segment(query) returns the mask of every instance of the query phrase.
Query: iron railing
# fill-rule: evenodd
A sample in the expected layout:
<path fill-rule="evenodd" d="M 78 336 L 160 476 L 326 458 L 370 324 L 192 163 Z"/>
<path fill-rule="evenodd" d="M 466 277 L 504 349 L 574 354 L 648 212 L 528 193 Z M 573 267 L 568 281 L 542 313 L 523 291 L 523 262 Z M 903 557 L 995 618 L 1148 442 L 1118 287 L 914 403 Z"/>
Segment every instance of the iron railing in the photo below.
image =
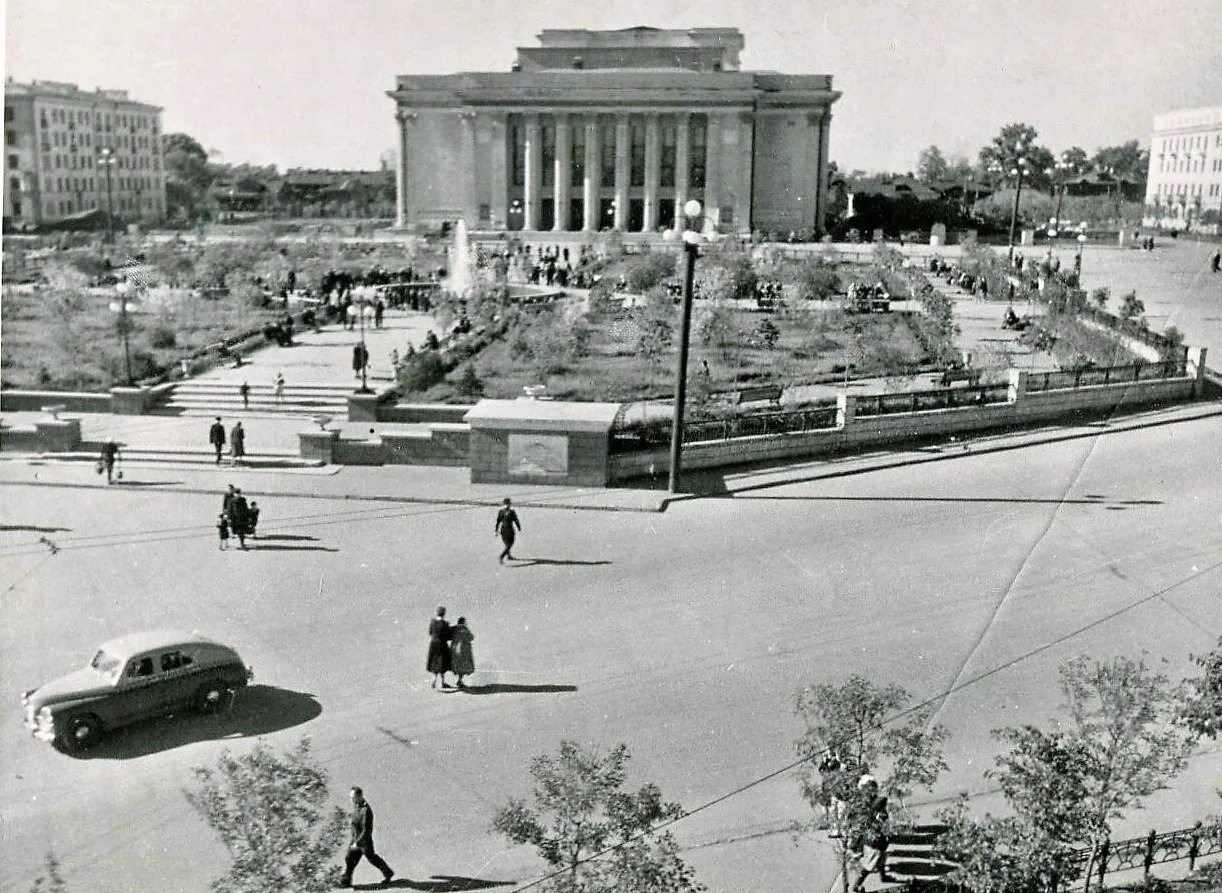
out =
<path fill-rule="evenodd" d="M 1009 386 L 1000 384 L 986 385 L 884 394 L 856 395 L 854 399 L 856 417 L 864 417 L 889 415 L 943 409 L 1006 403 L 1009 398 Z"/>
<path fill-rule="evenodd" d="M 720 441 L 767 435 L 798 433 L 836 428 L 837 422 L 837 408 L 835 404 L 826 404 L 799 410 L 742 414 L 714 419 L 700 419 L 685 422 L 683 444 Z M 660 419 L 643 422 L 628 422 L 618 419 L 611 429 L 610 453 L 617 454 L 661 449 L 670 443 L 672 424 L 670 419 Z"/>
<path fill-rule="evenodd" d="M 1028 374 L 1026 392 L 1033 393 L 1054 390 L 1072 389 L 1080 387 L 1138 382 L 1179 377 L 1185 374 L 1184 364 L 1177 359 L 1161 363 L 1136 363 L 1120 366 L 1087 368 Z"/>

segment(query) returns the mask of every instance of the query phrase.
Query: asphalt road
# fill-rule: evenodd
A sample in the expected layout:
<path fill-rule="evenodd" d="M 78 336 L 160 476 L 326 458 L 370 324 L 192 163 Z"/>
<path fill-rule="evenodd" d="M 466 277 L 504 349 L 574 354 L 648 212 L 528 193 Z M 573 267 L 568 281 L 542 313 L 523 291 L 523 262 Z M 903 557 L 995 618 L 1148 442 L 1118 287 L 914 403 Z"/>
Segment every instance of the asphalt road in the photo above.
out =
<path fill-rule="evenodd" d="M 990 728 L 1023 722 L 1050 723 L 1057 704 L 1056 669 L 1072 656 L 1150 653 L 1177 676 L 1222 633 L 1222 420 L 1212 419 L 1101 437 L 676 504 L 662 515 L 526 511 L 517 567 L 498 566 L 491 513 L 484 509 L 267 500 L 258 551 L 219 553 L 211 525 L 220 501 L 178 494 L 5 487 L 0 542 L 0 808 L 4 826 L 0 890 L 26 890 L 47 849 L 60 857 L 72 891 L 203 891 L 224 864 L 225 852 L 181 796 L 192 766 L 211 763 L 225 746 L 244 750 L 259 736 L 281 746 L 310 735 L 339 802 L 350 784 L 361 784 L 377 812 L 379 851 L 420 890 L 432 875 L 521 883 L 541 874 L 542 862 L 490 833 L 491 815 L 509 795 L 529 792 L 527 761 L 569 737 L 604 749 L 623 740 L 633 749 L 632 781 L 653 780 L 688 809 L 784 767 L 793 757 L 795 692 L 858 671 L 927 699 L 951 732 L 948 776 L 926 800 L 972 790 L 982 810 L 998 806 L 981 773 L 991 764 Z M 20 723 L 19 692 L 85 662 L 99 641 L 130 630 L 161 626 L 199 630 L 236 646 L 255 669 L 257 686 L 229 717 L 143 725 L 116 736 L 85 758 L 68 757 L 27 736 Z M 806 814 L 793 775 L 786 772 L 681 821 L 673 830 L 711 891 L 827 889 L 835 877 L 827 841 L 794 841 L 785 827 Z M 426 621 L 438 603 L 470 619 L 483 693 L 435 693 L 424 670 Z M 1122 833 L 1184 826 L 1216 809 L 1222 756 L 1213 749 L 1196 757 L 1189 772 L 1119 828 Z M 21 554 L 42 535 L 62 548 Z"/>

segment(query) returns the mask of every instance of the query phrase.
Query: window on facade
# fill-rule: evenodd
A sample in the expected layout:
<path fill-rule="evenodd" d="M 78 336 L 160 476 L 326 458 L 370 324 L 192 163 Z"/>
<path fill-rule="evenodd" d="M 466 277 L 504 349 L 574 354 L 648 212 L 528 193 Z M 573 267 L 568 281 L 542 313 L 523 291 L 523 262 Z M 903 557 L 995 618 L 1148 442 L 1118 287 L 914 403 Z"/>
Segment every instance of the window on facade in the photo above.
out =
<path fill-rule="evenodd" d="M 707 117 L 703 115 L 693 115 L 691 119 L 689 137 L 689 187 L 693 189 L 703 189 L 706 185 L 707 139 Z"/>
<path fill-rule="evenodd" d="M 10 192 L 19 192 L 21 188 L 21 184 L 20 177 L 14 176 L 10 178 Z"/>
<path fill-rule="evenodd" d="M 616 148 L 616 126 L 613 120 L 607 119 L 601 126 L 600 166 L 601 170 L 601 180 L 604 185 L 611 186 L 616 182 L 615 168 Z"/>
<path fill-rule="evenodd" d="M 644 187 L 645 175 L 645 159 L 646 129 L 643 121 L 633 119 L 630 124 L 630 187 Z"/>
<path fill-rule="evenodd" d="M 556 127 L 554 121 L 547 119 L 540 124 L 541 160 L 542 185 L 551 186 L 554 182 L 554 171 L 556 152 Z"/>
<path fill-rule="evenodd" d="M 524 125 L 520 118 L 514 118 L 509 129 L 510 155 L 511 185 L 517 187 L 523 187 L 525 182 L 525 132 Z"/>
<path fill-rule="evenodd" d="M 6 122 L 10 122 L 14 120 L 14 110 L 10 107 L 6 107 L 4 111 L 4 119 Z"/>
<path fill-rule="evenodd" d="M 15 131 L 6 129 L 5 133 L 6 145 L 16 145 L 17 141 L 17 136 Z"/>
<path fill-rule="evenodd" d="M 585 129 L 584 122 L 578 117 L 571 126 L 570 135 L 570 156 L 569 160 L 570 186 L 582 186 L 584 178 L 585 146 Z"/>
<path fill-rule="evenodd" d="M 675 172 L 677 133 L 675 119 L 666 116 L 660 123 L 659 178 L 660 187 L 673 187 L 675 183 Z"/>
<path fill-rule="evenodd" d="M 19 168 L 19 157 L 11 153 L 8 157 L 8 162 L 10 167 L 15 168 Z"/>

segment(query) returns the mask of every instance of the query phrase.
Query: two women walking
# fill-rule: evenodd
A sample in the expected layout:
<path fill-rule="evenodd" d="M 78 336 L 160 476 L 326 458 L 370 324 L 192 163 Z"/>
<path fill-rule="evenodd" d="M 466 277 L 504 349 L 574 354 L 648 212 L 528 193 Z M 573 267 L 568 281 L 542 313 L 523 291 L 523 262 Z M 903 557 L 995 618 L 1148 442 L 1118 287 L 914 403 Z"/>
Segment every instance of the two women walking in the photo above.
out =
<path fill-rule="evenodd" d="M 425 670 L 433 675 L 432 687 L 446 689 L 452 688 L 446 681 L 446 674 L 452 672 L 457 676 L 456 688 L 465 689 L 463 678 L 475 671 L 474 657 L 472 644 L 474 637 L 464 617 L 460 617 L 455 625 L 451 626 L 445 618 L 447 608 L 439 606 L 429 625 L 429 642 Z"/>

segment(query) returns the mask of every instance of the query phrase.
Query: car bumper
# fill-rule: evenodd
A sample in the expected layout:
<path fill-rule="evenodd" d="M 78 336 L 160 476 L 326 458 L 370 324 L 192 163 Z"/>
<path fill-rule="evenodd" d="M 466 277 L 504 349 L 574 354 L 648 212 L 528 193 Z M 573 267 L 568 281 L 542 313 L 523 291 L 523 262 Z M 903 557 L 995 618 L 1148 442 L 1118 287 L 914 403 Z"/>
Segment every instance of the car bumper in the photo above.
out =
<path fill-rule="evenodd" d="M 54 741 L 56 737 L 56 733 L 53 727 L 42 726 L 35 722 L 26 721 L 23 723 L 33 737 L 49 743 Z"/>

